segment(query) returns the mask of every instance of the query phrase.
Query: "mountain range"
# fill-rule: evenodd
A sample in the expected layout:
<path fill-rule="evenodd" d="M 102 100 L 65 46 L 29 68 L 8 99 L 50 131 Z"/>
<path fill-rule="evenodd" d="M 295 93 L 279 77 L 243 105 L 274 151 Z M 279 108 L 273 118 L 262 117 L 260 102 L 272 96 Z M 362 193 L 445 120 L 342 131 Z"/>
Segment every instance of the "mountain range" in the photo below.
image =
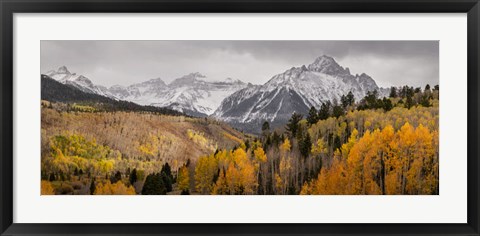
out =
<path fill-rule="evenodd" d="M 275 75 L 263 85 L 252 85 L 236 92 L 224 100 L 213 115 L 213 117 L 230 123 L 234 126 L 253 132 L 258 130 L 260 126 L 264 121 L 268 121 L 274 126 L 285 124 L 294 112 L 306 115 L 312 106 L 319 108 L 323 102 L 330 101 L 340 101 L 341 96 L 347 94 L 351 91 L 357 101 L 364 97 L 368 91 L 379 90 L 381 95 L 386 93 L 386 89 L 380 89 L 372 78 L 365 73 L 352 75 L 348 68 L 343 68 L 331 57 L 325 55 L 317 58 L 312 64 L 307 66 L 293 67 L 283 73 Z"/>
<path fill-rule="evenodd" d="M 199 73 L 192 73 L 176 79 L 167 85 L 161 78 L 152 79 L 147 81 L 126 86 L 115 85 L 108 88 L 94 84 L 87 77 L 71 73 L 64 65 L 56 71 L 48 71 L 46 75 L 63 84 L 69 85 L 87 93 L 95 94 L 118 100 L 122 100 L 144 105 L 169 108 L 193 116 L 205 117 L 210 116 L 223 121 L 248 132 L 258 132 L 259 128 L 264 121 L 269 121 L 273 127 L 286 123 L 293 112 L 307 114 L 311 106 L 319 108 L 322 103 L 328 101 L 340 101 L 341 96 L 351 91 L 357 101 L 363 98 L 369 91 L 378 90 L 381 95 L 386 95 L 389 90 L 378 87 L 375 81 L 365 73 L 352 75 L 350 70 L 339 65 L 332 57 L 324 55 L 317 58 L 307 66 L 293 67 L 282 73 L 276 75 L 262 85 L 256 85 L 229 78 L 222 81 L 211 82 L 203 75 Z"/>
<path fill-rule="evenodd" d="M 128 86 L 114 85 L 109 88 L 93 84 L 87 77 L 70 72 L 64 65 L 56 71 L 50 71 L 45 74 L 61 83 L 73 86 L 85 92 L 96 94 L 119 100 L 123 100 L 132 102 L 143 105 L 171 108 L 189 115 L 203 117 L 211 115 L 220 104 L 222 100 L 237 91 L 248 86 L 244 82 L 230 78 L 220 81 L 209 82 L 205 76 L 199 73 L 192 73 L 176 79 L 167 85 L 161 78 L 152 79 L 144 82 L 132 84 Z"/>

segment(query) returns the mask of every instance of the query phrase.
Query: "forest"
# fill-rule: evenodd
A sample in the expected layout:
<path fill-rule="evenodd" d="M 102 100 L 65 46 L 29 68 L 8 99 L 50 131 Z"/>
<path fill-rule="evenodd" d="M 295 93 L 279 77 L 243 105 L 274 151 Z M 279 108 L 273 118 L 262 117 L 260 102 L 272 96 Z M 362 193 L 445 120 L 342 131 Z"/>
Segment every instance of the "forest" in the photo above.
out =
<path fill-rule="evenodd" d="M 258 135 L 244 133 L 222 122 L 209 118 L 188 117 L 177 114 L 163 114 L 149 110 L 102 109 L 102 105 L 91 103 L 42 100 L 41 163 L 41 195 L 69 194 L 82 195 L 162 195 L 166 194 L 259 195 L 295 195 L 299 194 L 330 195 L 434 195 L 439 194 L 439 85 L 432 87 L 428 85 L 424 88 L 402 87 L 391 87 L 389 96 L 381 97 L 377 91 L 368 92 L 366 97 L 357 102 L 351 92 L 342 96 L 339 101 L 326 101 L 319 107 L 312 107 L 307 115 L 293 113 L 287 124 L 281 127 L 271 127 L 268 121 L 264 122 Z"/>

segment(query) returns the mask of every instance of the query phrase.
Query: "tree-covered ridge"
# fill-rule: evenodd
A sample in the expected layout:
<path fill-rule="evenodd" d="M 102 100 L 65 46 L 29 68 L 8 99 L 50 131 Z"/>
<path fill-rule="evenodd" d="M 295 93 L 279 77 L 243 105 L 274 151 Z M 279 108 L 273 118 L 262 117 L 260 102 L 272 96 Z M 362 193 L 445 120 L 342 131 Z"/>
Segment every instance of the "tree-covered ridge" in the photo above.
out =
<path fill-rule="evenodd" d="M 171 109 L 151 106 L 144 106 L 131 102 L 113 99 L 99 95 L 84 92 L 72 86 L 63 84 L 45 75 L 41 75 L 41 99 L 52 102 L 65 103 L 64 109 L 68 111 L 84 111 L 81 105 L 87 105 L 86 107 L 92 111 L 98 111 L 102 112 L 106 111 L 111 112 L 120 111 L 145 112 L 168 115 L 185 115 L 180 112 Z"/>
<path fill-rule="evenodd" d="M 208 154 L 218 148 L 230 148 L 239 144 L 245 138 L 240 132 L 236 131 L 225 124 L 208 119 L 161 115 L 155 113 L 135 112 L 92 112 L 87 109 L 81 110 L 65 110 L 65 103 L 53 103 L 46 101 L 42 101 L 42 166 L 42 186 L 52 187 L 55 194 L 132 194 L 130 187 L 134 188 L 134 193 L 141 193 L 146 178 L 151 174 L 158 173 L 166 163 L 171 167 L 171 173 L 175 173 L 187 163 L 199 156 Z M 171 183 L 177 177 L 171 176 Z M 52 192 L 46 189 L 46 193 Z"/>
<path fill-rule="evenodd" d="M 389 98 L 379 97 L 376 91 L 369 92 L 364 99 L 356 102 L 351 92 L 342 96 L 340 101 L 327 101 L 319 107 L 312 107 L 306 116 L 294 113 L 284 127 L 273 129 L 267 121 L 263 123 L 260 134 L 255 136 L 243 134 L 220 122 L 211 119 L 164 115 L 149 112 L 99 111 L 95 106 L 71 104 L 69 110 L 64 103 L 42 102 L 42 194 L 141 194 L 145 195 L 176 194 L 334 194 L 439 194 L 439 87 L 420 89 L 405 87 L 392 89 Z"/>
<path fill-rule="evenodd" d="M 438 194 L 439 139 L 438 128 L 438 87 L 432 91 L 428 87 L 423 91 L 416 91 L 412 88 L 405 87 L 406 91 L 412 89 L 412 95 L 396 95 L 389 98 L 378 98 L 374 91 L 363 100 L 355 104 L 353 97 L 348 94 L 342 97 L 342 103 L 332 102 L 325 103 L 318 109 L 312 108 L 305 120 L 302 115 L 294 113 L 283 131 L 279 130 L 271 131 L 268 122 L 263 123 L 261 137 L 246 140 L 244 144 L 233 150 L 221 150 L 211 155 L 200 158 L 195 170 L 196 190 L 204 194 Z M 402 99 L 408 99 L 410 104 L 405 105 Z M 252 182 L 251 176 L 257 176 Z M 428 101 L 422 101 L 427 96 Z"/>

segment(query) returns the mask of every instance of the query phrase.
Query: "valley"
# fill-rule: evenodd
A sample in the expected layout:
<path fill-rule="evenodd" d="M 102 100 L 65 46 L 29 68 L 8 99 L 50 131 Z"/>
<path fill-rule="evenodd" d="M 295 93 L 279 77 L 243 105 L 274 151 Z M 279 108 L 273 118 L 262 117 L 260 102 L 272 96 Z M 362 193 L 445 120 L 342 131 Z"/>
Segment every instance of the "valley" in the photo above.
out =
<path fill-rule="evenodd" d="M 412 87 L 408 85 L 381 89 L 368 74 L 353 75 L 329 56 L 321 56 L 307 66 L 294 67 L 274 76 L 261 86 L 232 79 L 213 82 L 200 73 L 192 73 L 174 80 L 168 84 L 159 78 L 127 86 L 112 86 L 108 88 L 94 84 L 86 77 L 72 73 L 65 67 L 42 75 L 41 168 L 42 194 L 105 195 L 225 194 L 230 195 L 253 195 L 341 194 L 358 195 L 439 194 L 439 86 Z"/>

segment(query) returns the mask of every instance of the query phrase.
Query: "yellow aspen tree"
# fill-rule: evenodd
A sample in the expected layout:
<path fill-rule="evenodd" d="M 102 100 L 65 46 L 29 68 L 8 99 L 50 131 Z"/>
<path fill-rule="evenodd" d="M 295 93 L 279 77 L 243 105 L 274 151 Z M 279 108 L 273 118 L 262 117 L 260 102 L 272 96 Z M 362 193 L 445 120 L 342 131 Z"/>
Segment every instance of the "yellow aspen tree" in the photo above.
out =
<path fill-rule="evenodd" d="M 48 181 L 42 180 L 41 183 L 41 195 L 55 195 L 54 189 L 50 182 Z"/>
<path fill-rule="evenodd" d="M 185 166 L 183 166 L 179 169 L 178 174 L 178 178 L 177 180 L 178 184 L 178 188 L 182 191 L 189 191 L 190 185 L 190 180 L 189 171 L 187 167 Z"/>

